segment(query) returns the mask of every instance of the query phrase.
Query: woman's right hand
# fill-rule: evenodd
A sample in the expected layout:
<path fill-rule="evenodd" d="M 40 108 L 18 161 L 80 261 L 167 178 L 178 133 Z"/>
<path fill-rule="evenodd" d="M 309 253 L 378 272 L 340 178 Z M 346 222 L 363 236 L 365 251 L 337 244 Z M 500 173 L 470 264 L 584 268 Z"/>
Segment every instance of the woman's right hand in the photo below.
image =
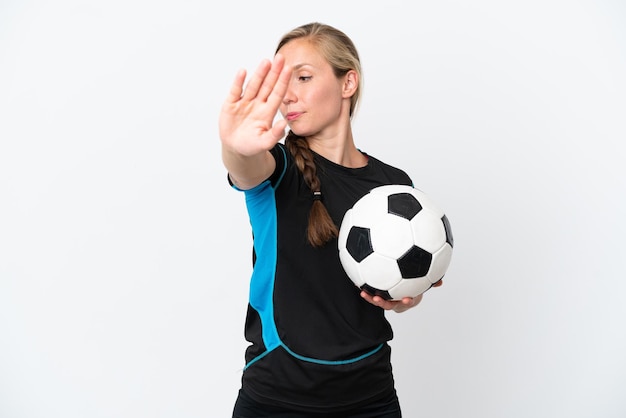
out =
<path fill-rule="evenodd" d="M 254 156 L 270 149 L 284 136 L 287 123 L 284 119 L 275 121 L 276 114 L 287 90 L 291 75 L 291 69 L 285 66 L 283 57 L 277 53 L 273 62 L 266 60 L 262 61 L 244 88 L 244 84 L 247 72 L 243 69 L 238 72 L 232 85 L 226 100 L 223 104 L 219 118 L 219 133 L 224 150 L 245 157 Z"/>

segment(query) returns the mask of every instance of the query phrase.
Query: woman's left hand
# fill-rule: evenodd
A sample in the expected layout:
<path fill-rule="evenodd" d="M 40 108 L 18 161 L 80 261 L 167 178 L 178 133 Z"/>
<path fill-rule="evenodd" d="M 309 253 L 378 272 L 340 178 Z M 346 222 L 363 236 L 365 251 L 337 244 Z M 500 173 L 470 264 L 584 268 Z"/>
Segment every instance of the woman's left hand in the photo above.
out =
<path fill-rule="evenodd" d="M 418 305 L 421 301 L 423 297 L 423 293 L 415 297 L 406 297 L 401 300 L 386 300 L 379 296 L 373 296 L 365 291 L 361 291 L 360 296 L 370 303 L 374 305 L 382 308 L 386 310 L 393 310 L 398 313 L 403 312 Z M 443 284 L 443 280 L 439 280 L 438 282 L 434 283 L 432 287 L 438 287 Z"/>
<path fill-rule="evenodd" d="M 379 296 L 373 296 L 368 293 L 362 290 L 360 294 L 365 300 L 374 305 L 382 308 L 386 310 L 393 310 L 399 313 L 403 312 L 418 305 L 422 301 L 423 293 L 415 297 L 406 297 L 401 300 L 386 300 Z"/>

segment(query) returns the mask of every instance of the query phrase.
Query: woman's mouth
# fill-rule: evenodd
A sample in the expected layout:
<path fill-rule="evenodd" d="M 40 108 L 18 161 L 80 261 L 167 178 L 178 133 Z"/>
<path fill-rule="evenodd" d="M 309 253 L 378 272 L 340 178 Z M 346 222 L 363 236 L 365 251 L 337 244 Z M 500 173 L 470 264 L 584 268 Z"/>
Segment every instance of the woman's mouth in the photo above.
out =
<path fill-rule="evenodd" d="M 302 115 L 302 112 L 290 112 L 286 114 L 286 117 L 287 121 L 292 121 L 298 118 Z"/>

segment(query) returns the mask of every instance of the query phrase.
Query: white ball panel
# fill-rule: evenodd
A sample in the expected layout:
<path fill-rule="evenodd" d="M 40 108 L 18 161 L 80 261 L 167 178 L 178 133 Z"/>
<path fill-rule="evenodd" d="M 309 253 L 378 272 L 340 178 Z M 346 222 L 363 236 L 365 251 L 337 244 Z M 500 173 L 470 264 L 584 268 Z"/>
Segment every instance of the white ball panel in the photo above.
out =
<path fill-rule="evenodd" d="M 361 281 L 379 290 L 387 290 L 397 284 L 401 279 L 401 274 L 396 261 L 390 258 L 382 256 L 376 253 L 373 253 L 363 260 L 359 265 L 359 273 Z"/>
<path fill-rule="evenodd" d="M 411 228 L 407 219 L 392 215 L 386 215 L 377 218 L 371 222 L 370 235 L 371 233 L 372 247 L 376 253 L 395 259 L 397 259 L 409 250 L 413 245 L 414 240 Z"/>
<path fill-rule="evenodd" d="M 423 210 L 415 216 L 411 222 L 411 227 L 413 232 L 415 245 L 432 253 L 434 253 L 440 249 L 446 241 L 446 234 L 444 224 L 438 216 L 430 210 Z"/>
<path fill-rule="evenodd" d="M 352 209 L 352 221 L 353 225 L 368 227 L 370 226 L 371 221 L 383 217 L 387 212 L 387 197 L 382 195 L 369 193 L 356 202 Z"/>
<path fill-rule="evenodd" d="M 452 248 L 447 242 L 439 251 L 433 254 L 433 257 L 430 270 L 426 276 L 431 283 L 435 283 L 443 277 L 447 270 L 449 266 L 451 260 L 452 254 Z"/>
<path fill-rule="evenodd" d="M 401 280 L 398 284 L 388 291 L 393 300 L 400 300 L 405 297 L 415 297 L 424 292 L 430 288 L 432 284 L 427 278 L 421 277 L 423 278 L 411 279 L 405 279 Z"/>
<path fill-rule="evenodd" d="M 407 191 L 411 192 L 413 190 L 417 190 L 410 186 L 404 185 L 393 184 L 391 185 L 386 185 L 377 187 L 371 190 L 370 194 L 378 194 L 383 195 L 386 201 L 388 195 L 399 193 L 406 193 Z"/>

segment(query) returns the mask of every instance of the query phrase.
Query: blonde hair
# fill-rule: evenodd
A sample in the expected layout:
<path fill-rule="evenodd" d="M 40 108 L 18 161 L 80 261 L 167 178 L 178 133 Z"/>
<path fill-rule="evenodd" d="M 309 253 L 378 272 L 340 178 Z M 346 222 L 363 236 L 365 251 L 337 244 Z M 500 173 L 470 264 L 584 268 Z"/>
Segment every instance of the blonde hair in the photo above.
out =
<path fill-rule="evenodd" d="M 331 66 L 336 77 L 339 78 L 351 71 L 357 72 L 359 82 L 350 102 L 350 118 L 355 113 L 361 96 L 362 86 L 362 73 L 359 55 L 355 46 L 350 38 L 343 32 L 331 26 L 316 22 L 296 27 L 282 37 L 276 49 L 276 53 L 286 44 L 297 39 L 306 39 L 314 45 Z M 312 152 L 305 138 L 297 135 L 290 131 L 285 139 L 285 145 L 293 156 L 296 164 L 312 193 L 313 201 L 309 215 L 307 238 L 311 245 L 315 247 L 321 247 L 334 238 L 338 236 L 338 228 L 333 221 L 323 203 L 321 191 L 321 186 Z"/>

